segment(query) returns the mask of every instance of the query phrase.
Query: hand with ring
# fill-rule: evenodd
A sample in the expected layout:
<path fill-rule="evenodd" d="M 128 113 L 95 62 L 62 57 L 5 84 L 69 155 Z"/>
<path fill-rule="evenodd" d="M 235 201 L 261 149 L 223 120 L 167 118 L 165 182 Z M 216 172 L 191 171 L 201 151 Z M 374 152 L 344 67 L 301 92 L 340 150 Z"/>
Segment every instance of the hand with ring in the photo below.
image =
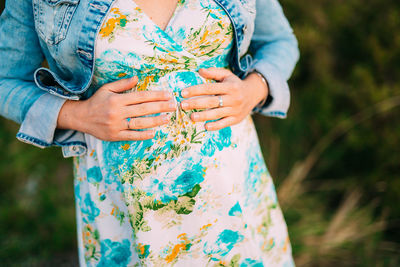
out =
<path fill-rule="evenodd" d="M 135 87 L 138 81 L 138 76 L 127 79 L 123 79 L 106 84 L 99 88 L 93 96 L 86 100 L 77 101 L 67 100 L 60 111 L 57 123 L 58 129 L 73 129 L 90 134 L 102 140 L 109 141 L 133 141 L 149 139 L 155 137 L 155 127 L 167 124 L 170 120 L 169 115 L 165 114 L 176 110 L 176 103 L 171 92 L 161 91 L 137 91 L 125 92 Z M 158 115 L 152 116 L 144 117 L 147 115 Z M 146 129 L 141 131 L 138 129 Z"/>
<path fill-rule="evenodd" d="M 217 130 L 239 123 L 249 115 L 255 106 L 267 97 L 269 89 L 267 85 L 258 74 L 252 73 L 242 80 L 234 74 L 229 69 L 211 67 L 207 69 L 200 69 L 198 74 L 207 79 L 212 79 L 218 81 L 215 83 L 209 83 L 196 85 L 183 89 L 181 93 L 182 97 L 189 98 L 181 102 L 182 110 L 201 109 L 205 110 L 200 112 L 195 112 L 191 114 L 191 119 L 196 122 L 215 120 L 215 121 L 206 123 L 205 128 L 208 130 Z"/>

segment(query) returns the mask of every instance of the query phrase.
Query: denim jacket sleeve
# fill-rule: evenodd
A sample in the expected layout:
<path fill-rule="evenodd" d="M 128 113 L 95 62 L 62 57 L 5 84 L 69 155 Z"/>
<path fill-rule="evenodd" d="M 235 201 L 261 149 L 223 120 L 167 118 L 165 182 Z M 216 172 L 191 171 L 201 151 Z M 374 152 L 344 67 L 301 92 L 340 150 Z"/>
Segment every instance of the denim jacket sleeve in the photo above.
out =
<path fill-rule="evenodd" d="M 292 29 L 284 14 L 281 6 L 277 0 L 256 0 L 256 7 L 257 12 L 256 16 L 254 33 L 251 40 L 249 51 L 253 56 L 254 60 L 249 71 L 255 70 L 262 74 L 267 80 L 269 87 L 269 95 L 267 100 L 262 107 L 257 107 L 254 111 L 267 116 L 272 116 L 281 118 L 285 118 L 289 107 L 290 99 L 290 94 L 287 82 L 299 58 L 299 53 L 297 40 L 293 33 Z"/>
<path fill-rule="evenodd" d="M 59 97 L 50 94 L 40 89 L 34 82 L 33 72 L 42 64 L 44 58 L 34 26 L 32 4 L 32 0 L 9 0 L 0 18 L 0 115 L 21 124 L 17 137 L 20 140 L 37 146 L 42 148 L 56 144 L 55 137 L 58 114 L 65 100 Z"/>

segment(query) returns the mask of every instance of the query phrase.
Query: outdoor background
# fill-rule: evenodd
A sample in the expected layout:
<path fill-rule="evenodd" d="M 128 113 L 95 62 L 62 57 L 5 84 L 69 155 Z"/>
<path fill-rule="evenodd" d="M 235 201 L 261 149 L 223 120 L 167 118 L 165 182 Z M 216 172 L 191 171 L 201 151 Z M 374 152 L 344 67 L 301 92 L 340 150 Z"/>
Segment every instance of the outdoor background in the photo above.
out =
<path fill-rule="evenodd" d="M 254 117 L 267 164 L 276 184 L 281 205 L 287 221 L 297 266 L 400 266 L 400 41 L 400 0 L 351 0 L 343 1 L 321 0 L 280 0 L 299 40 L 301 58 L 290 82 L 292 97 L 290 112 L 286 120 L 275 119 L 258 116 Z M 77 265 L 77 259 L 72 168 L 71 161 L 62 158 L 60 149 L 56 148 L 43 150 L 18 142 L 15 137 L 18 127 L 15 123 L 0 119 L 0 265 Z M 0 0 L 1 11 L 5 0 Z"/>

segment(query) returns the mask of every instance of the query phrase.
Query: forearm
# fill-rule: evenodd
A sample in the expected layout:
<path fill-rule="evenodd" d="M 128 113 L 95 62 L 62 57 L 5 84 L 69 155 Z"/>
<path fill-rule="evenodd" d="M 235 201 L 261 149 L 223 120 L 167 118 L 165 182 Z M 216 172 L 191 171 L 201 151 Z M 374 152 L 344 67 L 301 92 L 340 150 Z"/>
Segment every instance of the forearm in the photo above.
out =
<path fill-rule="evenodd" d="M 281 7 L 277 0 L 257 0 L 257 6 L 256 27 L 250 46 L 249 51 L 253 55 L 254 61 L 249 71 L 255 70 L 262 74 L 267 81 L 269 86 L 270 101 L 263 106 L 254 110 L 268 116 L 273 116 L 283 118 L 286 116 L 290 101 L 290 93 L 287 81 L 291 75 L 299 57 L 298 43 L 291 27 L 285 16 Z"/>

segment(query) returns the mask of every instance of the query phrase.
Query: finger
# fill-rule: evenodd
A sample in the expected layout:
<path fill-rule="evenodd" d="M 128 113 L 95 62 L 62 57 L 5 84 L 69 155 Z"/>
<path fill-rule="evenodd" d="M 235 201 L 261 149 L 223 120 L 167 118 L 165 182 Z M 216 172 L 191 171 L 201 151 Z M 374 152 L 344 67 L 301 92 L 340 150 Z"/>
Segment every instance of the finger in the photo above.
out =
<path fill-rule="evenodd" d="M 155 130 L 141 131 L 123 130 L 125 131 L 120 131 L 118 135 L 117 136 L 117 140 L 114 141 L 137 141 L 150 139 L 154 138 L 155 134 Z"/>
<path fill-rule="evenodd" d="M 122 103 L 126 105 L 130 105 L 148 102 L 161 101 L 166 101 L 172 99 L 173 97 L 172 93 L 168 91 L 136 91 L 121 95 Z"/>
<path fill-rule="evenodd" d="M 223 128 L 228 127 L 235 124 L 236 122 L 236 118 L 231 116 L 227 117 L 226 117 L 214 122 L 210 122 L 205 124 L 205 126 L 206 130 L 211 131 L 219 130 Z"/>
<path fill-rule="evenodd" d="M 117 93 L 121 93 L 125 91 L 129 90 L 136 86 L 136 85 L 138 81 L 138 77 L 136 76 L 133 77 L 125 79 L 121 79 L 114 82 L 109 83 L 102 86 L 99 90 L 107 90 L 111 92 Z"/>
<path fill-rule="evenodd" d="M 229 76 L 234 75 L 230 70 L 223 68 L 212 67 L 210 68 L 204 69 L 200 69 L 199 72 L 199 74 L 203 77 L 207 79 L 211 79 L 219 81 L 225 80 L 224 79 Z"/>
<path fill-rule="evenodd" d="M 196 85 L 189 87 L 186 88 L 181 91 L 181 95 L 185 98 L 194 97 L 192 96 L 208 95 L 227 94 L 229 91 L 229 86 L 231 85 L 224 83 L 205 83 L 207 84 L 202 84 Z"/>
<path fill-rule="evenodd" d="M 161 115 L 159 116 L 151 117 L 147 117 L 131 118 L 129 122 L 129 129 L 144 129 L 151 128 L 159 126 L 166 124 L 170 121 L 170 116 L 166 115 Z"/>
<path fill-rule="evenodd" d="M 230 107 L 224 107 L 222 108 L 212 109 L 200 112 L 196 112 L 191 114 L 191 119 L 196 122 L 211 120 L 215 120 L 230 116 L 232 115 L 232 108 Z"/>
<path fill-rule="evenodd" d="M 220 97 L 222 97 L 224 107 L 225 106 L 230 106 L 233 104 L 229 95 L 225 95 L 221 96 L 217 95 L 219 96 L 210 96 L 194 98 L 187 100 L 182 101 L 181 104 L 182 109 L 186 110 L 195 109 L 202 109 L 215 108 L 219 107 L 220 101 Z"/>
<path fill-rule="evenodd" d="M 124 109 L 125 118 L 136 117 L 147 115 L 156 114 L 164 112 L 168 112 L 175 111 L 177 107 L 175 102 L 171 101 L 161 101 L 157 102 L 152 102 L 137 104 L 135 105 L 125 106 Z"/>

